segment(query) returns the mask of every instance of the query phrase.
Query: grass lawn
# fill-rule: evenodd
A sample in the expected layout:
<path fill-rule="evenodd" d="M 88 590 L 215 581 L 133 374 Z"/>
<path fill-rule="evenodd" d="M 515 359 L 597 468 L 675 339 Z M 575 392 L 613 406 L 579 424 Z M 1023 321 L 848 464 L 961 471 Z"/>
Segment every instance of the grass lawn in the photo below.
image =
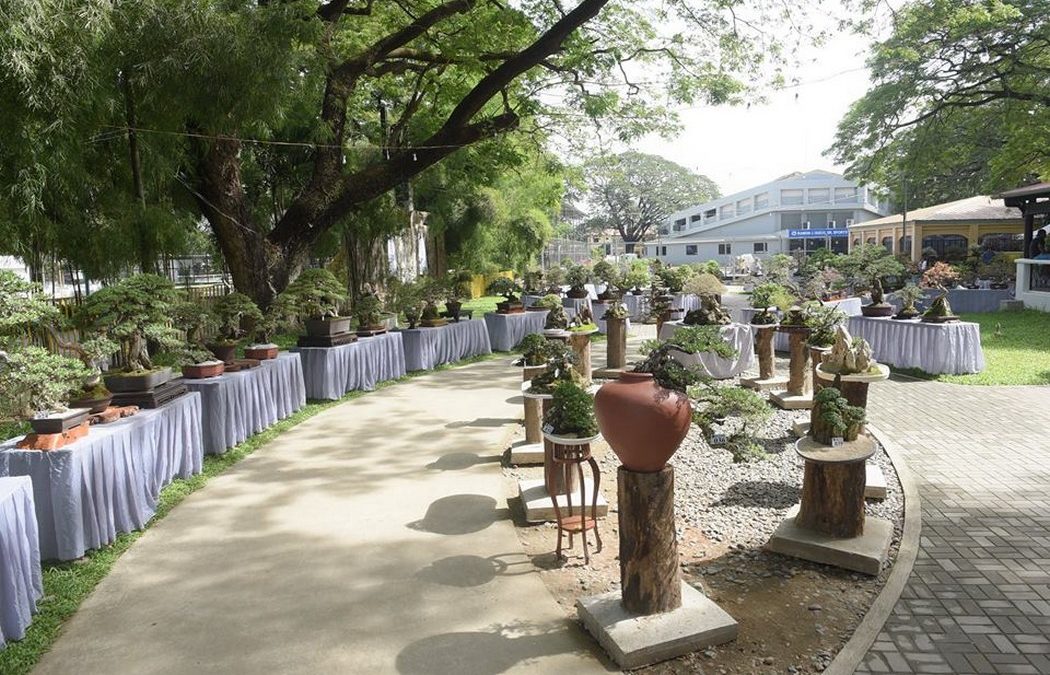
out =
<path fill-rule="evenodd" d="M 483 318 L 484 313 L 489 312 L 495 312 L 497 303 L 503 301 L 503 296 L 484 296 L 469 300 L 463 303 L 462 310 L 473 310 L 474 314 L 474 318 Z"/>
<path fill-rule="evenodd" d="M 1050 313 L 1030 309 L 1018 312 L 1001 312 L 961 315 L 962 320 L 980 323 L 981 341 L 986 363 L 985 370 L 981 373 L 962 375 L 931 375 L 909 369 L 899 369 L 898 372 L 926 379 L 972 385 L 1050 385 Z"/>

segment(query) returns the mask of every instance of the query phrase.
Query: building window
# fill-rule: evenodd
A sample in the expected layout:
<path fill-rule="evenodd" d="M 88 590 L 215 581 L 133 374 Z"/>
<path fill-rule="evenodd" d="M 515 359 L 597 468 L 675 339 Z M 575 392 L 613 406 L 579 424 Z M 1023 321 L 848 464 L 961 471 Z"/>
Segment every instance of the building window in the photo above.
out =
<path fill-rule="evenodd" d="M 876 241 L 875 237 L 868 237 L 866 240 L 866 244 L 871 245 L 875 245 Z"/>
<path fill-rule="evenodd" d="M 698 245 L 685 245 L 685 254 L 688 256 L 693 256 L 698 255 Z"/>
<path fill-rule="evenodd" d="M 659 234 L 662 235 L 668 235 L 669 233 L 669 229 L 665 226 L 659 228 Z"/>
<path fill-rule="evenodd" d="M 680 219 L 676 220 L 673 229 L 676 232 L 682 231 L 685 229 L 687 221 L 684 217 Z"/>
<path fill-rule="evenodd" d="M 887 249 L 891 253 L 893 253 L 893 237 L 887 236 L 882 239 L 881 243 L 883 247 Z"/>
<path fill-rule="evenodd" d="M 993 251 L 1023 251 L 1023 240 L 1020 235 L 1005 233 L 995 233 L 979 236 L 978 245 L 982 247 L 986 247 Z"/>
<path fill-rule="evenodd" d="M 745 199 L 743 200 L 739 200 L 736 205 L 736 211 L 738 215 L 750 213 L 751 209 L 752 201 L 749 199 Z"/>
<path fill-rule="evenodd" d="M 837 227 L 842 228 L 846 227 L 853 222 L 854 213 L 851 211 L 837 211 L 831 213 L 831 217 L 836 223 Z"/>
<path fill-rule="evenodd" d="M 701 221 L 702 217 L 700 214 L 695 214 L 690 217 L 690 223 L 693 223 Z"/>
<path fill-rule="evenodd" d="M 733 204 L 728 204 L 720 207 L 720 218 L 725 219 L 734 217 L 734 208 Z"/>
<path fill-rule="evenodd" d="M 808 223 L 807 228 L 812 229 L 816 229 L 830 227 L 832 226 L 829 220 L 830 214 L 826 212 L 818 212 L 814 213 L 806 213 L 806 219 Z"/>
<path fill-rule="evenodd" d="M 830 203 L 830 190 L 827 188 L 820 188 L 818 189 L 809 189 L 807 197 L 807 203 L 812 204 L 826 204 Z"/>
<path fill-rule="evenodd" d="M 718 255 L 732 255 L 731 245 L 732 244 L 724 243 L 718 245 Z"/>
<path fill-rule="evenodd" d="M 753 245 L 753 253 L 766 253 L 768 250 L 768 244 L 765 242 L 755 242 Z"/>
<path fill-rule="evenodd" d="M 923 238 L 922 247 L 924 251 L 928 248 L 932 248 L 939 259 L 955 262 L 965 259 L 967 251 L 968 241 L 966 237 L 959 235 L 931 235 Z"/>
<path fill-rule="evenodd" d="M 782 189 L 780 195 L 781 205 L 799 205 L 803 204 L 803 190 L 799 189 Z"/>
<path fill-rule="evenodd" d="M 715 219 L 717 215 L 717 209 L 712 208 L 704 212 L 704 217 L 705 221 L 709 221 Z"/>
<path fill-rule="evenodd" d="M 769 197 L 768 192 L 759 194 L 754 197 L 754 207 L 756 211 L 768 207 L 768 199 Z"/>
<path fill-rule="evenodd" d="M 666 256 L 667 254 L 667 248 L 666 246 L 662 246 L 660 255 Z"/>
<path fill-rule="evenodd" d="M 847 188 L 834 188 L 834 203 L 856 203 L 858 196 L 858 189 L 855 187 L 851 187 Z"/>
<path fill-rule="evenodd" d="M 781 213 L 780 216 L 782 230 L 791 229 L 801 229 L 802 225 L 802 214 L 797 212 L 791 213 Z"/>
<path fill-rule="evenodd" d="M 899 251 L 910 256 L 911 253 L 912 237 L 911 235 L 905 235 L 899 239 Z"/>

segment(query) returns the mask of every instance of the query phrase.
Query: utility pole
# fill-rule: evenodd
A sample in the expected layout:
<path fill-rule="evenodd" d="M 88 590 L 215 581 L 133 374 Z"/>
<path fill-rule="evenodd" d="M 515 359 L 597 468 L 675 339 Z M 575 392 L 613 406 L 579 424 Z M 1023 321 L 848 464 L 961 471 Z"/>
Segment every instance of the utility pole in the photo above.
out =
<path fill-rule="evenodd" d="M 908 193 L 908 183 L 906 171 L 902 171 L 902 194 L 903 198 L 902 211 L 902 229 L 901 244 L 902 248 L 906 237 L 907 215 Z M 914 248 L 914 242 L 912 242 L 908 251 L 901 251 L 908 256 L 908 261 L 915 262 L 912 258 L 912 251 Z"/>

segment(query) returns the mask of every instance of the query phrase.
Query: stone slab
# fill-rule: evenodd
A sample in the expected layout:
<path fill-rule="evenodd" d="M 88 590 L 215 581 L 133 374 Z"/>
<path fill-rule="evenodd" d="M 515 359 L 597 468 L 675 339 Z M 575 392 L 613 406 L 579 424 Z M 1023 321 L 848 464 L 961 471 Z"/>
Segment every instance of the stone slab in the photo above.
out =
<path fill-rule="evenodd" d="M 770 402 L 783 409 L 790 410 L 794 410 L 811 409 L 813 404 L 812 394 L 808 393 L 798 396 L 791 395 L 784 391 L 776 391 L 770 395 Z"/>
<path fill-rule="evenodd" d="M 579 617 L 586 630 L 593 635 L 619 667 L 628 670 L 638 668 L 670 659 L 695 651 L 734 640 L 738 634 L 738 623 L 714 602 L 686 583 L 682 581 L 682 606 L 674 611 L 654 615 L 640 616 L 629 613 L 622 605 L 620 591 L 579 599 L 576 604 Z"/>
<path fill-rule="evenodd" d="M 871 575 L 877 575 L 887 557 L 893 532 L 891 521 L 869 517 L 865 519 L 863 536 L 850 539 L 838 539 L 794 525 L 797 506 L 780 525 L 766 545 L 766 550 L 823 564 Z"/>
<path fill-rule="evenodd" d="M 798 421 L 793 424 L 793 433 L 796 437 L 800 438 L 808 435 L 810 427 L 810 421 Z"/>
<path fill-rule="evenodd" d="M 782 389 L 787 385 L 788 379 L 786 376 L 773 376 L 772 378 L 764 379 L 757 377 L 744 377 L 740 378 L 740 386 L 758 391 L 769 391 Z"/>
<path fill-rule="evenodd" d="M 543 479 L 519 480 L 519 494 L 525 514 L 525 522 L 534 523 L 551 522 L 555 520 L 555 513 L 553 501 L 547 493 Z M 608 513 L 608 503 L 599 490 L 596 512 L 598 517 L 605 517 Z M 587 507 L 589 515 L 592 479 L 585 476 L 586 494 L 588 498 Z M 568 504 L 566 495 L 558 495 L 558 502 L 559 508 L 567 508 Z M 574 490 L 573 497 L 574 507 L 578 506 L 579 492 Z"/>
<path fill-rule="evenodd" d="M 509 463 L 515 466 L 543 464 L 544 460 L 544 445 L 542 442 L 536 443 L 527 443 L 523 441 L 513 445 L 510 449 Z"/>
<path fill-rule="evenodd" d="M 887 497 L 888 487 L 886 478 L 881 467 L 874 463 L 868 462 L 866 466 L 865 498 L 878 499 L 884 499 Z"/>

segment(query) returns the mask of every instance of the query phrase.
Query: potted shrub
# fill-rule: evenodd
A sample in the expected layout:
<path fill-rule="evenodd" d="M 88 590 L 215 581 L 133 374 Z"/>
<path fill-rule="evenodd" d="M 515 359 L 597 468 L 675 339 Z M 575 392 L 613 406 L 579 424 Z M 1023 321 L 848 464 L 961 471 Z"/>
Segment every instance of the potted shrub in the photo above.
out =
<path fill-rule="evenodd" d="M 591 275 L 589 270 L 586 266 L 578 264 L 572 264 L 565 269 L 565 282 L 569 285 L 569 289 L 566 293 L 567 297 L 577 299 L 587 298 L 589 293 L 585 286 L 590 280 Z"/>
<path fill-rule="evenodd" d="M 353 306 L 353 314 L 357 321 L 357 335 L 364 337 L 373 336 L 387 332 L 387 328 L 383 321 L 383 302 L 373 291 L 369 284 L 365 284 L 362 294 L 358 297 Z"/>
<path fill-rule="evenodd" d="M 862 315 L 870 317 L 890 317 L 894 311 L 893 306 L 884 300 L 883 278 L 903 275 L 904 266 L 882 246 L 877 244 L 863 244 L 842 259 L 842 265 L 853 284 L 855 289 L 864 289 L 869 291 L 871 296 L 871 304 L 862 307 Z"/>
<path fill-rule="evenodd" d="M 254 302 L 245 294 L 234 292 L 219 298 L 215 303 L 212 310 L 215 316 L 218 332 L 216 337 L 206 345 L 216 358 L 226 363 L 231 363 L 236 359 L 237 347 L 248 332 L 244 327 L 245 322 L 256 327 L 263 319 L 263 315 Z"/>
<path fill-rule="evenodd" d="M 793 296 L 782 286 L 775 283 L 767 282 L 757 286 L 751 291 L 750 302 L 752 308 L 760 310 L 752 316 L 751 323 L 758 326 L 769 326 L 777 323 L 777 315 L 770 309 L 777 308 L 785 310 L 791 306 L 794 300 Z"/>
<path fill-rule="evenodd" d="M 855 441 L 863 430 L 865 421 L 865 411 L 863 407 L 850 405 L 838 389 L 831 387 L 823 387 L 814 397 L 811 430 L 811 435 L 817 442 L 831 446 L 833 438 L 840 437 L 846 442 Z"/>
<path fill-rule="evenodd" d="M 594 399 L 585 389 L 571 381 L 560 381 L 553 386 L 552 391 L 553 398 L 548 406 L 544 418 L 545 436 L 551 441 L 557 443 L 567 439 L 589 442 L 598 437 L 598 427 L 594 412 Z"/>
<path fill-rule="evenodd" d="M 753 391 L 733 386 L 722 386 L 708 383 L 697 387 L 693 390 L 697 408 L 694 420 L 709 440 L 714 432 L 716 424 L 723 425 L 732 418 L 735 423 L 731 427 L 732 431 L 726 435 L 725 449 L 731 453 L 734 463 L 766 459 L 767 454 L 752 431 L 771 417 L 772 409 L 761 395 Z"/>
<path fill-rule="evenodd" d="M 601 293 L 596 296 L 598 300 L 604 302 L 622 297 L 624 282 L 624 272 L 621 267 L 605 260 L 601 260 L 594 265 L 592 269 L 592 273 L 594 277 L 604 283 L 604 287 Z"/>
<path fill-rule="evenodd" d="M 285 313 L 297 315 L 302 318 L 307 335 L 313 337 L 330 337 L 344 334 L 350 331 L 350 317 L 340 315 L 340 305 L 347 299 L 344 287 L 331 272 L 322 268 L 310 268 L 303 271 L 277 299 Z"/>
<path fill-rule="evenodd" d="M 947 289 L 956 287 L 959 281 L 959 272 L 954 266 L 946 262 L 937 262 L 923 273 L 920 285 L 924 288 L 934 288 Z"/>
<path fill-rule="evenodd" d="M 466 271 L 449 271 L 446 277 L 444 286 L 445 294 L 445 306 L 449 317 L 458 322 L 462 306 L 462 300 L 469 296 L 469 289 L 467 285 L 472 280 L 472 275 Z"/>
<path fill-rule="evenodd" d="M 174 350 L 182 347 L 182 341 L 170 322 L 173 310 L 178 300 L 174 285 L 165 278 L 150 274 L 138 274 L 99 290 L 87 298 L 78 313 L 77 322 L 82 329 L 89 329 L 118 343 L 122 370 L 108 372 L 104 378 L 107 389 L 115 393 L 148 391 L 167 382 L 171 377 L 171 368 L 154 368 L 148 346 L 152 342 L 164 350 Z"/>
<path fill-rule="evenodd" d="M 523 281 L 524 293 L 530 295 L 539 295 L 543 294 L 545 289 L 544 282 L 544 274 L 541 270 L 533 268 L 527 271 L 523 275 Z"/>
<path fill-rule="evenodd" d="M 156 360 L 161 361 L 167 355 L 164 365 L 175 365 L 181 368 L 183 378 L 198 379 L 220 375 L 225 371 L 225 362 L 214 357 L 213 353 L 204 347 L 205 335 L 218 324 L 214 312 L 206 311 L 198 304 L 189 300 L 181 300 L 173 309 L 172 320 L 185 332 L 185 343 L 165 355 L 158 355 Z"/>
<path fill-rule="evenodd" d="M 559 301 L 557 306 L 550 309 L 546 317 L 544 328 L 545 334 L 560 335 L 564 333 L 569 327 L 569 320 L 564 308 Z M 545 296 L 545 300 L 553 296 Z"/>
<path fill-rule="evenodd" d="M 649 268 L 645 261 L 641 260 L 633 260 L 624 278 L 624 283 L 625 287 L 630 288 L 633 295 L 641 295 L 645 293 L 645 288 L 650 285 L 651 276 Z"/>
<path fill-rule="evenodd" d="M 948 300 L 947 293 L 948 292 L 944 291 L 932 301 L 930 306 L 922 315 L 921 321 L 931 323 L 944 323 L 958 321 L 959 317 L 954 314 Z"/>
<path fill-rule="evenodd" d="M 657 269 L 657 275 L 663 284 L 667 291 L 673 294 L 679 294 L 683 292 L 685 285 L 692 276 L 693 270 L 687 265 L 679 265 L 675 266 L 663 265 Z"/>
<path fill-rule="evenodd" d="M 513 366 L 528 368 L 545 367 L 550 350 L 549 346 L 554 343 L 550 341 L 538 334 L 532 333 L 524 337 L 518 347 L 522 350 L 522 356 L 513 362 Z"/>
<path fill-rule="evenodd" d="M 521 289 L 517 282 L 512 279 L 505 277 L 499 277 L 489 284 L 487 292 L 494 295 L 503 295 L 504 301 L 497 304 L 497 312 L 502 314 L 515 313 L 519 313 L 524 311 L 524 307 L 519 298 Z"/>
<path fill-rule="evenodd" d="M 544 277 L 546 284 L 546 294 L 552 294 L 560 297 L 563 292 L 562 286 L 565 282 L 565 273 L 563 268 L 559 266 L 553 266 L 544 273 Z"/>
<path fill-rule="evenodd" d="M 38 434 L 60 434 L 85 422 L 90 411 L 85 408 L 67 408 L 65 404 L 71 393 L 80 387 L 84 378 L 90 375 L 90 371 L 78 360 L 55 354 L 41 347 L 27 346 L 14 351 L 0 353 L 0 389 L 3 393 L 3 400 L 8 412 L 28 421 L 34 432 Z"/>
<path fill-rule="evenodd" d="M 531 378 L 528 392 L 532 394 L 552 394 L 555 385 L 560 382 L 565 381 L 582 384 L 582 377 L 575 368 L 575 356 L 565 343 L 560 341 L 549 341 L 546 362 L 547 368 Z"/>
<path fill-rule="evenodd" d="M 907 284 L 901 289 L 894 292 L 894 296 L 901 302 L 902 308 L 893 318 L 899 320 L 907 320 L 916 318 L 921 314 L 916 307 L 916 303 L 924 297 L 925 293 L 920 287 L 914 284 Z"/>
<path fill-rule="evenodd" d="M 424 304 L 423 289 L 420 283 L 414 281 L 404 282 L 396 277 L 391 277 L 387 283 L 387 310 L 397 314 L 403 314 L 410 329 L 414 329 L 420 320 Z"/>

